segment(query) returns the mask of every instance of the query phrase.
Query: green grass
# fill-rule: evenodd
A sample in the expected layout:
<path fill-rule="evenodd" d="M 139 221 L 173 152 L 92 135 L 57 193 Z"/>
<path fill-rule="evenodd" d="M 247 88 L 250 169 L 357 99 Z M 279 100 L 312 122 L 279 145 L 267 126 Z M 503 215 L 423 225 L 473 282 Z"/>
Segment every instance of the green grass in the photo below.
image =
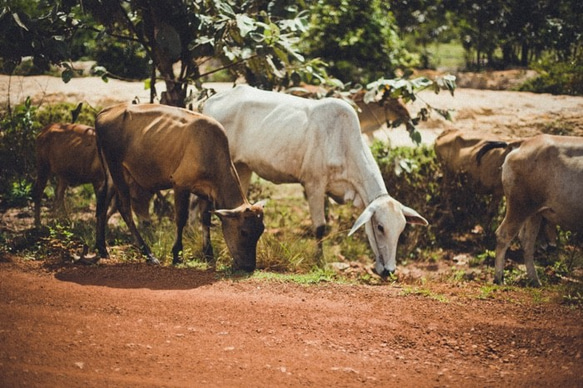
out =
<path fill-rule="evenodd" d="M 466 64 L 465 51 L 460 43 L 434 43 L 428 46 L 428 50 L 431 55 L 431 64 L 437 68 L 444 68 L 453 71 L 464 68 Z"/>

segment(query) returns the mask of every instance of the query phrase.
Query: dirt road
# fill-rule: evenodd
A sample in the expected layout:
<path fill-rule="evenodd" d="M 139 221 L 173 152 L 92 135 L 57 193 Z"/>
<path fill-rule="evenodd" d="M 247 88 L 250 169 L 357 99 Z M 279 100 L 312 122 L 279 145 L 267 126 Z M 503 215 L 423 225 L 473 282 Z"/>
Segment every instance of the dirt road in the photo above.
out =
<path fill-rule="evenodd" d="M 342 387 L 501 387 L 518 386 L 541 387 L 575 387 L 583 385 L 583 311 L 551 303 L 538 303 L 529 290 L 503 291 L 491 298 L 481 299 L 479 286 L 455 287 L 444 286 L 442 292 L 434 291 L 436 297 L 408 294 L 406 287 L 395 285 L 372 286 L 327 284 L 306 286 L 248 279 L 218 279 L 215 273 L 196 270 L 151 267 L 144 264 L 104 265 L 92 268 L 61 265 L 54 267 L 14 259 L 0 264 L 0 385 L 5 387 L 259 387 L 337 386 Z"/>
<path fill-rule="evenodd" d="M 94 267 L 82 267 L 62 262 L 34 261 L 4 253 L 0 255 L 0 387 L 415 387 L 583 387 L 583 310 L 563 304 L 551 287 L 542 290 L 495 288 L 481 282 L 402 283 L 373 286 L 329 284 L 308 285 L 221 276 L 213 271 L 148 266 L 143 263 L 120 265 L 105 261 Z M 427 137 L 449 127 L 519 136 L 540 131 L 543 126 L 558 122 L 580 133 L 583 98 L 468 89 L 459 89 L 454 98 L 443 95 L 423 94 L 423 103 L 455 109 L 455 124 L 434 118 L 422 126 Z M 28 95 L 37 103 L 52 101 L 85 101 L 99 106 L 139 95 L 143 102 L 148 96 L 142 85 L 112 80 L 106 85 L 98 79 L 73 79 L 69 85 L 48 77 L 27 77 L 11 85 L 11 100 L 13 104 Z M 7 79 L 0 77 L 0 103 L 5 104 Z M 2 230 L 18 230 L 27 225 L 0 225 Z"/>

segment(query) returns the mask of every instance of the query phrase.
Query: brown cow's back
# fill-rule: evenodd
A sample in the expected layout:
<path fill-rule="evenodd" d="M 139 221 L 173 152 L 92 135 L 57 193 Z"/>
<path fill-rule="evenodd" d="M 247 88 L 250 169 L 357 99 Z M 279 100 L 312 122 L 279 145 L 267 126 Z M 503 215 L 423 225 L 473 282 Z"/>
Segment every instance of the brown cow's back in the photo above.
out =
<path fill-rule="evenodd" d="M 220 170 L 229 172 L 231 168 L 230 155 L 228 151 L 228 141 L 222 126 L 212 118 L 183 109 L 154 104 L 129 105 L 122 104 L 104 109 L 98 116 L 98 133 L 101 146 L 108 158 L 113 161 L 123 160 L 123 164 L 140 186 L 152 191 L 173 188 L 182 188 L 201 195 L 215 197 L 216 193 L 211 193 L 206 178 L 217 175 L 216 164 L 221 163 Z M 232 198 L 242 198 L 241 192 L 227 197 L 227 203 L 220 206 L 235 207 L 242 203 L 234 203 Z"/>
<path fill-rule="evenodd" d="M 142 187 L 151 191 L 170 188 L 174 189 L 176 221 L 176 239 L 173 246 L 173 263 L 178 263 L 182 254 L 182 233 L 188 217 L 189 196 L 193 193 L 203 197 L 207 210 L 211 202 L 219 209 L 214 212 L 221 217 L 224 238 L 234 258 L 235 267 L 247 270 L 254 270 L 256 265 L 256 243 L 264 229 L 263 220 L 263 204 L 250 205 L 244 194 L 229 152 L 229 146 L 224 129 L 216 120 L 198 113 L 179 108 L 154 104 L 122 104 L 103 109 L 96 118 L 97 144 L 111 175 L 115 191 L 120 196 L 120 211 L 136 242 L 150 263 L 159 263 L 137 229 L 129 211 L 129 187 L 124 171 Z M 96 246 L 102 258 L 108 256 L 105 244 L 105 203 L 114 191 L 113 186 L 106 185 L 98 194 L 97 215 Z M 209 232 L 210 216 L 207 211 L 203 223 L 203 254 L 208 257 L 213 256 Z"/>
<path fill-rule="evenodd" d="M 438 161 L 442 164 L 449 174 L 457 175 L 464 174 L 469 180 L 474 192 L 486 194 L 493 194 L 500 197 L 503 193 L 501 181 L 501 168 L 508 150 L 501 148 L 496 148 L 490 150 L 482 156 L 480 162 L 478 163 L 477 155 L 481 148 L 490 141 L 500 141 L 500 139 L 490 135 L 486 137 L 474 134 L 470 134 L 464 133 L 458 130 L 446 130 L 436 138 L 435 150 Z"/>

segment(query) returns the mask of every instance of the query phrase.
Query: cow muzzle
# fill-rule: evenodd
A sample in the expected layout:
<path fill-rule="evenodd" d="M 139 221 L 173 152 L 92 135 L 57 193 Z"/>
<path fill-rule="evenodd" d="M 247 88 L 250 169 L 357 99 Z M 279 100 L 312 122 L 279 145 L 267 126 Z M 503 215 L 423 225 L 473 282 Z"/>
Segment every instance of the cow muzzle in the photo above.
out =
<path fill-rule="evenodd" d="M 246 258 L 242 259 L 242 258 L 237 259 L 235 258 L 233 262 L 233 269 L 236 270 L 240 270 L 251 273 L 252 272 L 256 269 L 256 257 L 251 257 L 253 258 Z"/>
<path fill-rule="evenodd" d="M 382 257 L 381 258 L 377 258 L 377 260 L 375 266 L 375 271 L 380 277 L 385 278 L 389 277 L 390 276 L 395 273 L 395 268 L 391 269 L 387 267 L 383 264 Z"/>

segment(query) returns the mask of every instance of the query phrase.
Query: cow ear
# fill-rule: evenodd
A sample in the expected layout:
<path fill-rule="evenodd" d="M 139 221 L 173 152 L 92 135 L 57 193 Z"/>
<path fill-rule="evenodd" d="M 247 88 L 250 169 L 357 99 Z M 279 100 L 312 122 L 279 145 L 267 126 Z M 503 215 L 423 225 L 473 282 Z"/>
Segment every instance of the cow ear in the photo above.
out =
<path fill-rule="evenodd" d="M 348 236 L 350 236 L 363 225 L 370 220 L 374 213 L 375 209 L 375 208 L 369 205 L 361 214 L 356 221 L 352 228 L 348 234 Z"/>
<path fill-rule="evenodd" d="M 402 205 L 403 216 L 404 215 L 408 224 L 413 224 L 426 226 L 429 225 L 428 221 L 423 217 L 416 211 L 415 210 L 404 205 Z"/>

